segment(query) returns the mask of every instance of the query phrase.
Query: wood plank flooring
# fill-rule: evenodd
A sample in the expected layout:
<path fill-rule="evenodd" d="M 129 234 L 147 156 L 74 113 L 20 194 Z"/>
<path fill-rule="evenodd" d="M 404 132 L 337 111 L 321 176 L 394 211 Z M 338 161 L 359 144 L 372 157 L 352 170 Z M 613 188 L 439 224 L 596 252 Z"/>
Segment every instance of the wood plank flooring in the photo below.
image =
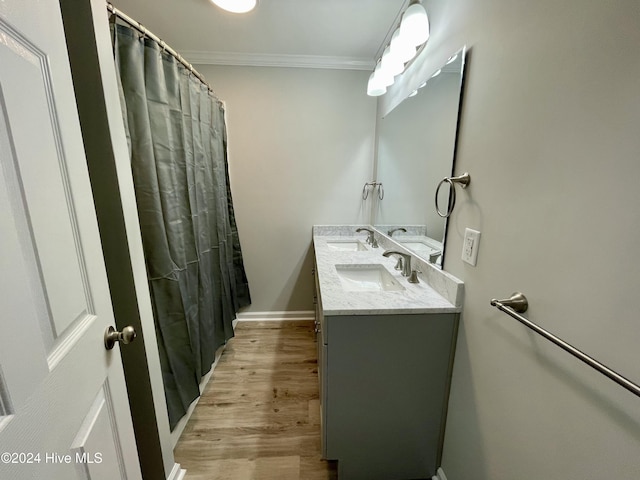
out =
<path fill-rule="evenodd" d="M 175 460 L 188 470 L 185 480 L 337 480 L 336 463 L 320 460 L 320 420 L 317 366 L 317 354 L 313 321 L 288 321 L 283 322 L 240 322 L 236 329 L 236 336 L 229 341 L 200 400 L 175 449 Z"/>

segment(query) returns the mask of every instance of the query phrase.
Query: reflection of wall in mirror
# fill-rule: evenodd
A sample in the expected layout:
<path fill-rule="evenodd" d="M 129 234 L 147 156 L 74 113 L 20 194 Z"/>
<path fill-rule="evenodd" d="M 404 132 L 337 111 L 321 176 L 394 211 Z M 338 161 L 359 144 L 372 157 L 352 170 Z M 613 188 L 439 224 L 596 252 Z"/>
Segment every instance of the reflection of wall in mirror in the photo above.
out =
<path fill-rule="evenodd" d="M 442 178 L 451 175 L 456 133 L 460 87 L 460 74 L 443 73 L 428 81 L 426 86 L 400 104 L 381 121 L 378 151 L 378 180 L 384 184 L 385 198 L 379 204 L 375 224 L 426 224 L 428 236 L 439 241 L 443 239 L 445 222 L 435 211 L 434 198 L 437 185 Z"/>

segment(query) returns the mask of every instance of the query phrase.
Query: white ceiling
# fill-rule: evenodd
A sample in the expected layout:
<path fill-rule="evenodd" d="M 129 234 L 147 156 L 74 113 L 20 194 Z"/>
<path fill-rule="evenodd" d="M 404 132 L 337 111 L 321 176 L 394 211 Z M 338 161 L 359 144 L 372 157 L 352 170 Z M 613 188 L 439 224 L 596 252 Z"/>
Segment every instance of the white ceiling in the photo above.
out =
<path fill-rule="evenodd" d="M 192 63 L 243 65 L 304 66 L 331 68 L 371 69 L 389 32 L 396 23 L 408 0 L 258 0 L 257 8 L 246 15 L 233 14 L 223 11 L 207 0 L 110 0 L 115 7 L 142 24 Z"/>

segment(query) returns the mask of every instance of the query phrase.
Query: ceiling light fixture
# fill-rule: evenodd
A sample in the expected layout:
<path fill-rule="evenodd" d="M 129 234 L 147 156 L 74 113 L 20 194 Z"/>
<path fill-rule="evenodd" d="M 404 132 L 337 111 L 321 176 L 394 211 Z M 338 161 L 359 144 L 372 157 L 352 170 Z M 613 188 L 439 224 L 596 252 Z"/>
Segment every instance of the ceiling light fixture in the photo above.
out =
<path fill-rule="evenodd" d="M 394 84 L 394 77 L 400 74 L 405 70 L 406 64 L 414 58 L 418 51 L 418 47 L 426 43 L 429 37 L 429 23 L 427 13 L 419 0 L 413 0 L 402 16 L 400 24 L 395 30 L 381 57 L 377 59 L 376 67 L 369 79 L 367 87 L 367 94 L 371 96 L 378 96 L 386 93 L 386 87 Z M 212 0 L 216 2 L 221 0 Z"/>
<path fill-rule="evenodd" d="M 254 9 L 257 4 L 257 0 L 211 0 L 215 5 L 227 11 L 234 13 L 246 13 Z"/>

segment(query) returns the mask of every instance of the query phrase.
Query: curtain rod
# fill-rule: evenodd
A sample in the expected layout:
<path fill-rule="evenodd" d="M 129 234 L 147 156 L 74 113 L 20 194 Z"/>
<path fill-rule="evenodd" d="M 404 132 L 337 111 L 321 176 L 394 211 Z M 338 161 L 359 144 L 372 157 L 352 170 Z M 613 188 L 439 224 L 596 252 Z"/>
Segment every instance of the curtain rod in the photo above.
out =
<path fill-rule="evenodd" d="M 213 93 L 217 97 L 213 89 L 206 81 L 203 75 L 196 71 L 192 64 L 190 63 L 161 39 L 150 31 L 139 22 L 135 20 L 116 8 L 111 3 L 107 3 L 107 9 L 111 14 L 116 16 L 147 37 L 157 42 L 162 49 L 171 55 L 186 68 L 207 87 L 209 91 Z"/>

